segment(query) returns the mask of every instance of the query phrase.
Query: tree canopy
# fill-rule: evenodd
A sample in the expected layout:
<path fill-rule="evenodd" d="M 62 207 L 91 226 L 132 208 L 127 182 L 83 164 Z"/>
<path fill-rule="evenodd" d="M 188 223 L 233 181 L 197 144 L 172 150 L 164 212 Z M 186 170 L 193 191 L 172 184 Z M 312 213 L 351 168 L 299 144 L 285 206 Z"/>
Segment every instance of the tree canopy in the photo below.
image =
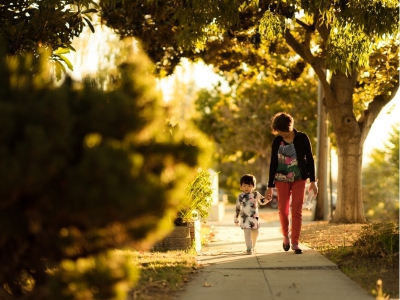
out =
<path fill-rule="evenodd" d="M 91 19 L 91 14 L 97 12 L 96 8 L 97 6 L 96 1 L 88 0 L 43 0 L 33 1 L 29 0 L 15 1 L 2 0 L 0 3 L 0 36 L 7 45 L 6 50 L 9 55 L 21 54 L 30 52 L 37 53 L 37 49 L 45 49 L 50 51 L 52 60 L 54 61 L 59 72 L 65 71 L 65 65 L 72 70 L 73 66 L 65 55 L 71 50 L 74 50 L 72 43 L 73 38 L 79 36 L 85 26 L 89 26 L 93 32 L 94 30 Z"/>

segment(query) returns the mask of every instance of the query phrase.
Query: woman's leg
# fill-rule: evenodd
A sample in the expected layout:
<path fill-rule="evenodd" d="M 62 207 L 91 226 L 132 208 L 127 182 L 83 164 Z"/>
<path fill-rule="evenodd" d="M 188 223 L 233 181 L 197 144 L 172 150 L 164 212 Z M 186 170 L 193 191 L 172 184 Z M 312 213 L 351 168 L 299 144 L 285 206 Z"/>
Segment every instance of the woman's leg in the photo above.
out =
<path fill-rule="evenodd" d="M 289 244 L 288 235 L 289 237 L 289 216 L 290 198 L 291 194 L 290 183 L 280 182 L 275 182 L 276 190 L 277 188 L 278 199 L 278 203 L 279 217 L 281 226 L 281 230 L 283 235 L 285 239 L 283 244 Z"/>
<path fill-rule="evenodd" d="M 291 239 L 292 247 L 298 245 L 299 241 L 302 223 L 302 207 L 304 199 L 305 187 L 305 180 L 297 180 L 292 183 L 292 202 L 291 206 L 292 212 L 292 222 Z"/>
<path fill-rule="evenodd" d="M 255 248 L 256 242 L 257 244 L 257 240 L 259 233 L 259 229 L 252 229 L 251 232 L 252 248 Z"/>

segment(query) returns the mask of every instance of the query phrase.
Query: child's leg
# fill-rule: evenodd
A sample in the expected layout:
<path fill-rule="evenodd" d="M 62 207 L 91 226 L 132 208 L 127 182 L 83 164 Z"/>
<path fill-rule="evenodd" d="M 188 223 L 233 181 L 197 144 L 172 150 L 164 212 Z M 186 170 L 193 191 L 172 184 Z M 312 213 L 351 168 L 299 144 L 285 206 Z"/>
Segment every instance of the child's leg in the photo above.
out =
<path fill-rule="evenodd" d="M 257 240 L 259 233 L 259 229 L 252 229 L 251 232 L 252 248 L 255 248 L 256 242 L 257 244 Z"/>
<path fill-rule="evenodd" d="M 246 229 L 248 228 L 242 230 L 244 231 L 245 242 L 247 250 L 251 249 L 252 248 L 252 244 L 251 231 L 254 231 L 251 229 Z"/>

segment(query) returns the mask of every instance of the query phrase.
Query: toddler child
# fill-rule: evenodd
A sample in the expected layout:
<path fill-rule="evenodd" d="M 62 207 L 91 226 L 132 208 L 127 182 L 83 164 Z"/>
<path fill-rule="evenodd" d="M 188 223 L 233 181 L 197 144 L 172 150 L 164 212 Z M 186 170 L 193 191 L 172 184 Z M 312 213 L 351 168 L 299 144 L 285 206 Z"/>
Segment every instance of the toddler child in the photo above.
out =
<path fill-rule="evenodd" d="M 256 179 L 254 175 L 250 174 L 246 174 L 241 177 L 240 182 L 240 188 L 242 192 L 238 196 L 236 202 L 236 210 L 234 218 L 234 223 L 242 228 L 244 232 L 245 242 L 247 250 L 246 251 L 247 254 L 252 254 L 258 238 L 260 225 L 258 211 L 258 202 L 262 205 L 268 204 L 265 198 L 258 191 L 254 191 L 256 184 Z M 239 220 L 239 215 L 240 217 L 240 223 Z"/>

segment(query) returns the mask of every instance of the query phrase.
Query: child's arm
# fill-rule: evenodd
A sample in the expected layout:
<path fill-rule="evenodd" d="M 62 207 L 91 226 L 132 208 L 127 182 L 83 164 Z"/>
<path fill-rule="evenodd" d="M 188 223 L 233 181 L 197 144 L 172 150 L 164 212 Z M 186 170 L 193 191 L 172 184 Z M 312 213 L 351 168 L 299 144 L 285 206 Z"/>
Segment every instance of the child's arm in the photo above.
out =
<path fill-rule="evenodd" d="M 239 220 L 238 218 L 241 210 L 240 199 L 240 194 L 237 198 L 236 202 L 236 206 L 234 218 L 234 222 L 236 226 L 239 226 Z"/>
<path fill-rule="evenodd" d="M 266 205 L 269 201 L 260 193 L 257 190 L 255 193 L 255 198 L 258 202 L 258 203 L 262 205 Z"/>

